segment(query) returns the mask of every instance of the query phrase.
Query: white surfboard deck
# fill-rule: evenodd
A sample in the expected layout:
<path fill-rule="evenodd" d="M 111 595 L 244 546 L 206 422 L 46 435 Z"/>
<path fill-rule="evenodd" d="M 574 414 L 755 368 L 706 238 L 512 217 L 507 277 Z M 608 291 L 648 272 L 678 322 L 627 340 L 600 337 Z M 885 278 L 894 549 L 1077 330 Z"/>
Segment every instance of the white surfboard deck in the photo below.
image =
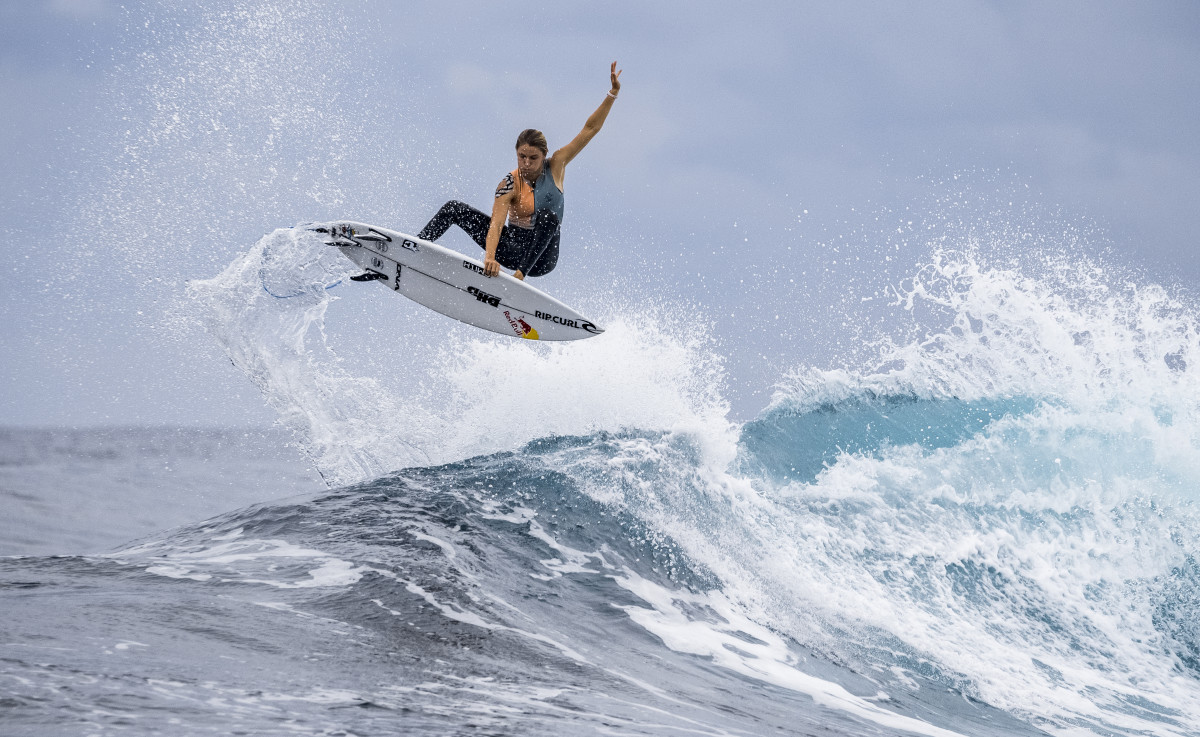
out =
<path fill-rule="evenodd" d="M 385 228 L 351 221 L 336 221 L 327 223 L 314 223 L 303 227 L 320 234 L 328 245 L 338 247 L 343 254 L 371 274 L 382 284 L 435 311 L 468 324 L 501 334 L 533 340 L 552 341 L 574 340 L 592 337 L 605 331 L 579 313 L 534 287 L 503 272 L 495 277 L 485 277 L 481 261 L 425 240 Z"/>

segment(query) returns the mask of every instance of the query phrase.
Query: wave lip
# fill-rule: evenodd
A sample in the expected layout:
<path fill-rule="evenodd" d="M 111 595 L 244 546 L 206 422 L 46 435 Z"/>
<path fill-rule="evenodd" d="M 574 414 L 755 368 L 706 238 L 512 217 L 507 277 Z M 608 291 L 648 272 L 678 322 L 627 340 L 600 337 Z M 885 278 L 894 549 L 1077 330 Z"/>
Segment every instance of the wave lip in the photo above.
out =
<path fill-rule="evenodd" d="M 880 395 L 871 389 L 864 389 L 856 395 L 837 401 L 820 403 L 792 397 L 779 398 L 757 418 L 743 425 L 739 440 L 739 469 L 744 473 L 763 476 L 776 483 L 812 483 L 821 471 L 833 465 L 842 455 L 880 457 L 891 447 L 915 445 L 927 452 L 952 447 L 985 430 L 993 423 L 1004 418 L 1024 416 L 1041 406 L 1042 400 L 1022 397 L 964 400 L 953 398 L 922 398 L 914 394 Z"/>

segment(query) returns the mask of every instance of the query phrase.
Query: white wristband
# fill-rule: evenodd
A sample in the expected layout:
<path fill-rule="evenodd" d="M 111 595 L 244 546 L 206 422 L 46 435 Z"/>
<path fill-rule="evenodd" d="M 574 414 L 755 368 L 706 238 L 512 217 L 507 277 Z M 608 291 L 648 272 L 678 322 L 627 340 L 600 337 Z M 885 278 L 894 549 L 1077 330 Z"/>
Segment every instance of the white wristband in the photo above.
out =
<path fill-rule="evenodd" d="M 615 99 L 617 99 L 617 95 L 610 91 L 607 94 L 608 97 Z"/>

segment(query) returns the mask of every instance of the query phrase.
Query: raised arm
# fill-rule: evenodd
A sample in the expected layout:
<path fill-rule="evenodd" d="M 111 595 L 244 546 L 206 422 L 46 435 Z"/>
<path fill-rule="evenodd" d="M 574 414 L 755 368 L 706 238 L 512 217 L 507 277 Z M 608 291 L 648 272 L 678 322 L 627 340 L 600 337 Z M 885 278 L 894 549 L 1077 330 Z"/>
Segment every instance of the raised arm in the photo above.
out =
<path fill-rule="evenodd" d="M 599 106 L 588 118 L 582 130 L 567 144 L 554 152 L 550 160 L 552 171 L 557 183 L 561 185 L 562 174 L 566 166 L 592 139 L 600 131 L 615 100 L 620 90 L 619 78 L 621 71 L 616 68 L 617 63 L 614 61 L 611 66 L 610 74 L 611 80 L 611 89 Z"/>

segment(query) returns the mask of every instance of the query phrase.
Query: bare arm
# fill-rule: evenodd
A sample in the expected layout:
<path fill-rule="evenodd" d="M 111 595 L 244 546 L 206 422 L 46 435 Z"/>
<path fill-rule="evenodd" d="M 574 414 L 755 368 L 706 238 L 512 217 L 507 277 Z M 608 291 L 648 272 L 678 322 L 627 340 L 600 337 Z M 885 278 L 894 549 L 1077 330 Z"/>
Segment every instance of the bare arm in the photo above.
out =
<path fill-rule="evenodd" d="M 497 186 L 488 233 L 486 239 L 486 247 L 484 263 L 484 276 L 493 277 L 500 272 L 500 266 L 495 257 L 501 234 L 515 195 L 515 185 L 511 173 Z"/>
<path fill-rule="evenodd" d="M 551 172 L 560 188 L 566 165 L 589 143 L 601 129 L 615 100 L 620 89 L 619 77 L 622 71 L 617 69 L 615 60 L 610 69 L 611 89 L 599 106 L 589 117 L 580 133 L 570 142 L 555 152 L 549 161 Z"/>

